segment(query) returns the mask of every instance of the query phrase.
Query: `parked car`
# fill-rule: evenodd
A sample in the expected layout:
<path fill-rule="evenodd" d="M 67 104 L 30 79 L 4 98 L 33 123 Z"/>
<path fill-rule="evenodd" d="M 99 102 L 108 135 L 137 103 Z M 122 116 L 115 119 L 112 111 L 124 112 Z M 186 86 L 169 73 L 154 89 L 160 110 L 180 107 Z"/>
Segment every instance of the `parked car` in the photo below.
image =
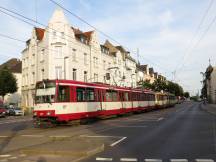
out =
<path fill-rule="evenodd" d="M 22 116 L 24 115 L 24 112 L 21 108 L 17 107 L 15 108 L 10 108 L 8 112 L 10 114 L 8 115 Z"/>
<path fill-rule="evenodd" d="M 6 115 L 6 109 L 4 107 L 0 107 L 0 117 L 5 117 Z"/>

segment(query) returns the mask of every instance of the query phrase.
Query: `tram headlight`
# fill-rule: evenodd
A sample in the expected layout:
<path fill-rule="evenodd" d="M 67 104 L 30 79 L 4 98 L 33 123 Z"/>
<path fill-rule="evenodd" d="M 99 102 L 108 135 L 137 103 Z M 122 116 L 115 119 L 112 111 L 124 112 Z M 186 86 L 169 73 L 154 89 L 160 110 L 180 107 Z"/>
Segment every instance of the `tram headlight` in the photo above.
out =
<path fill-rule="evenodd" d="M 47 112 L 48 117 L 50 114 L 51 116 L 51 112 Z"/>
<path fill-rule="evenodd" d="M 36 116 L 37 114 L 37 112 L 34 112 L 33 115 Z"/>

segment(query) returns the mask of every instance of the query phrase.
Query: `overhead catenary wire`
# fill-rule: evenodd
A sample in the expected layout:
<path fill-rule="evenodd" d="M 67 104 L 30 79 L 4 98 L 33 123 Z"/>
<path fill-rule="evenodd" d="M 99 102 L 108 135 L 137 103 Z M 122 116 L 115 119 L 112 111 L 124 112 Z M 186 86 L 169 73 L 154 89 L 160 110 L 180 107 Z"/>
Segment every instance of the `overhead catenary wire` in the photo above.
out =
<path fill-rule="evenodd" d="M 36 21 L 33 19 L 27 17 L 21 14 L 14 11 L 8 9 L 4 7 L 0 6 L 0 9 L 6 10 L 4 11 L 0 10 L 0 12 L 1 12 L 7 15 L 19 20 L 25 22 L 23 23 L 28 23 L 26 24 L 33 26 L 37 26 L 34 24 L 32 24 L 35 23 L 47 28 L 48 29 L 50 29 L 56 32 L 61 32 L 57 30 L 45 25 L 45 24 L 42 23 L 38 21 Z M 152 61 L 148 60 L 150 61 L 148 62 L 152 62 L 152 64 L 153 64 L 161 68 L 162 67 L 158 65 Z M 69 35 L 65 34 L 66 37 L 72 38 L 74 38 Z M 47 30 L 45 31 L 52 34 L 53 34 L 53 33 Z M 147 60 L 149 59 L 144 58 L 142 57 L 144 56 L 140 56 L 145 60 Z M 67 39 L 67 41 L 72 42 L 70 39 Z M 29 21 L 34 22 L 32 23 L 28 22 Z M 62 37 L 58 35 L 57 35 L 57 37 Z M 15 15 L 18 15 L 16 16 L 13 16 Z M 11 14 L 9 13 L 13 13 Z M 19 16 L 18 18 L 17 16 Z M 26 21 L 27 19 L 28 21 Z M 70 48 L 72 48 L 71 46 Z M 6 11 L 8 12 L 5 12 Z M 15 14 L 13 15 L 12 14 L 13 14 Z M 24 19 L 26 20 L 23 20 Z"/>
<path fill-rule="evenodd" d="M 212 6 L 215 0 L 210 0 L 210 1 L 200 21 L 190 41 L 189 42 L 188 46 L 186 47 L 185 52 L 183 56 L 183 62 L 181 64 L 177 64 L 176 69 L 175 67 L 175 71 L 179 70 L 177 71 L 181 70 L 181 69 L 184 65 L 185 59 L 186 57 L 189 53 L 190 49 L 192 49 L 196 46 L 193 46 L 192 44 L 194 41 L 201 28 L 201 27 L 203 24 L 205 20 L 206 19 L 210 9 L 211 9 Z"/>

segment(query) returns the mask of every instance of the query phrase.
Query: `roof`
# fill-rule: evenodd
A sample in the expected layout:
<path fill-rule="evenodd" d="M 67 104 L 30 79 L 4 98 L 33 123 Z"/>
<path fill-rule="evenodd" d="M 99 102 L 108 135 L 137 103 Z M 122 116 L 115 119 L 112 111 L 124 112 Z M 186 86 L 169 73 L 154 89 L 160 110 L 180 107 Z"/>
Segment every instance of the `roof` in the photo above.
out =
<path fill-rule="evenodd" d="M 21 73 L 22 71 L 22 64 L 21 60 L 20 60 L 16 58 L 13 58 L 4 63 L 0 65 L 0 69 L 1 69 L 6 66 L 12 73 Z"/>
<path fill-rule="evenodd" d="M 107 40 L 106 40 L 104 44 L 105 47 L 108 48 L 111 54 L 115 55 L 116 52 L 118 52 L 118 49 L 112 44 Z"/>
<path fill-rule="evenodd" d="M 35 27 L 36 34 L 37 38 L 37 40 L 41 40 L 40 41 L 43 39 L 44 35 L 45 29 Z"/>
<path fill-rule="evenodd" d="M 77 28 L 71 27 L 71 29 L 72 29 L 74 33 L 76 38 L 79 40 L 80 40 L 81 36 L 86 37 L 84 38 L 88 41 L 86 42 L 89 43 L 91 39 L 91 36 L 94 31 L 90 31 L 84 32 Z"/>
<path fill-rule="evenodd" d="M 141 65 L 137 64 L 137 68 L 142 71 L 147 71 L 147 65 Z"/>

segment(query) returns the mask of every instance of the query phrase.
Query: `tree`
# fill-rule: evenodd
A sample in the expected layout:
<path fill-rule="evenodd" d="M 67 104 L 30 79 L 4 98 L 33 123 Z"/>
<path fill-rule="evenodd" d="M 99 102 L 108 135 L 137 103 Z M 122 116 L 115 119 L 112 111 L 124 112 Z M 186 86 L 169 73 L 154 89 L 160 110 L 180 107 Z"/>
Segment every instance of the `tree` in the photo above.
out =
<path fill-rule="evenodd" d="M 164 90 L 162 91 L 167 91 L 167 86 L 166 82 L 161 80 L 162 79 L 156 79 L 152 85 L 152 86 L 155 91 L 159 91 Z"/>
<path fill-rule="evenodd" d="M 7 67 L 6 66 L 1 69 L 0 70 L 0 97 L 1 95 L 4 101 L 4 96 L 8 93 L 13 93 L 17 91 L 17 84 L 16 79 L 13 74 L 9 71 Z"/>
<path fill-rule="evenodd" d="M 189 98 L 190 96 L 189 92 L 184 92 L 184 96 L 185 98 Z"/>
<path fill-rule="evenodd" d="M 167 87 L 167 91 L 171 93 L 176 95 L 177 96 L 183 96 L 183 89 L 179 84 L 171 82 L 172 81 L 169 81 Z"/>
<path fill-rule="evenodd" d="M 145 89 L 152 89 L 152 83 L 151 85 L 150 80 L 145 80 L 143 81 L 143 80 L 138 83 L 140 85 Z"/>

